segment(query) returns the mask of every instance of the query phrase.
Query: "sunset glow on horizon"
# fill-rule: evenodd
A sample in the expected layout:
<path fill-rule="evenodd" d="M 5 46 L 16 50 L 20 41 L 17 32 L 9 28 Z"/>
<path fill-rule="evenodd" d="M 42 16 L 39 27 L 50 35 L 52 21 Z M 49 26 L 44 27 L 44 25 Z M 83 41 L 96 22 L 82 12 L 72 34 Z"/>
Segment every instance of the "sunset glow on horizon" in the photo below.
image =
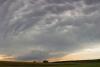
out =
<path fill-rule="evenodd" d="M 16 61 L 14 57 L 13 56 L 1 55 L 0 56 L 0 61 Z"/>
<path fill-rule="evenodd" d="M 51 62 L 60 61 L 70 61 L 83 60 L 89 60 L 96 59 L 100 59 L 100 47 L 96 48 L 97 47 L 92 48 L 94 47 L 85 49 L 72 53 L 66 55 L 62 57 L 54 58 L 56 57 L 53 58 L 51 58 L 47 59 Z"/>
<path fill-rule="evenodd" d="M 63 57 L 52 57 L 52 58 L 48 58 L 48 60 L 49 62 L 55 62 L 55 61 L 75 61 L 75 60 L 92 60 L 92 59 L 100 59 L 100 54 L 99 53 L 100 53 L 100 50 L 99 47 L 98 48 L 95 48 L 95 47 L 93 48 L 84 49 L 73 53 L 71 53 L 63 56 Z M 7 56 L 7 55 L 0 55 L 0 61 L 19 61 L 19 60 L 16 60 L 16 58 L 12 56 Z M 55 53 L 59 53 L 59 52 L 55 52 Z M 61 52 L 60 53 L 61 53 Z"/>

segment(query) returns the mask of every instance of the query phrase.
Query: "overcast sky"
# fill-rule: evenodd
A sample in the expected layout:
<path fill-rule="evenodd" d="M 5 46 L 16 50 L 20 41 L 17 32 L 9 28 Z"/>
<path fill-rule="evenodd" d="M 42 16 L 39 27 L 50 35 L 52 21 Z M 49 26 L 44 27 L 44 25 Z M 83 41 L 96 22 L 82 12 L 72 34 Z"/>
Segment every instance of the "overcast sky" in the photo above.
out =
<path fill-rule="evenodd" d="M 31 60 L 42 60 L 50 58 L 60 58 L 64 57 L 68 55 L 69 56 L 75 54 L 76 55 L 82 54 L 87 55 L 87 53 L 91 52 L 92 56 L 91 54 L 91 58 L 97 58 L 97 53 L 100 52 L 100 50 L 98 50 L 100 47 L 100 0 L 0 0 L 0 57 L 3 57 L 4 59 L 8 58 L 11 59 L 13 58 L 17 60 L 22 60 L 26 61 Z M 96 56 L 94 57 L 95 56 L 92 57 L 95 53 Z M 100 55 L 98 55 L 98 58 L 100 58 Z M 89 59 L 87 56 L 85 59 Z M 68 59 L 67 57 L 66 61 Z M 98 48 L 97 50 L 95 49 Z"/>

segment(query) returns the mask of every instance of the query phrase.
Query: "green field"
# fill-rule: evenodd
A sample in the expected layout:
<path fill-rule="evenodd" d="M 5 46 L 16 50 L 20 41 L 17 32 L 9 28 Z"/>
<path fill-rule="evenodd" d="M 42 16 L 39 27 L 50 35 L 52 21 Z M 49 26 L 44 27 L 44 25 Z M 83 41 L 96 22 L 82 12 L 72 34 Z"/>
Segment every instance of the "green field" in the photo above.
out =
<path fill-rule="evenodd" d="M 100 67 L 100 62 L 80 62 L 82 63 L 78 62 L 66 62 L 62 63 L 64 62 L 58 63 L 39 63 L 25 62 L 0 62 L 0 67 Z"/>

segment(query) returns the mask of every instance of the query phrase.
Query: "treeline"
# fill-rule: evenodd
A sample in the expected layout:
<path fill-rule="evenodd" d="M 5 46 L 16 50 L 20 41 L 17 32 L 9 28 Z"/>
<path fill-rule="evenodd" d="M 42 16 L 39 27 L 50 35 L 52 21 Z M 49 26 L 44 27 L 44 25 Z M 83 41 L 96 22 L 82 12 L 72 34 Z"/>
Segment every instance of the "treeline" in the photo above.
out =
<path fill-rule="evenodd" d="M 52 62 L 55 63 L 91 63 L 100 62 L 100 59 L 94 59 L 92 60 L 81 60 L 69 61 L 64 61 Z"/>

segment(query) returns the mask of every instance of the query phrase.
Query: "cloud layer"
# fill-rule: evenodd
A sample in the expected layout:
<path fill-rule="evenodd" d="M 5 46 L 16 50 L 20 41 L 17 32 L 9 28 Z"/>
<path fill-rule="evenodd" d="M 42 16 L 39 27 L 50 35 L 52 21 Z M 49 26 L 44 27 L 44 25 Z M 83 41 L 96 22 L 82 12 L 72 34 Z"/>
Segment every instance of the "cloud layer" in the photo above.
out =
<path fill-rule="evenodd" d="M 10 55 L 17 56 L 18 60 L 22 60 L 41 59 L 46 59 L 52 57 L 52 54 L 51 56 L 52 51 L 57 52 L 53 57 L 64 56 L 65 54 L 69 54 L 75 51 L 77 51 L 81 49 L 85 49 L 85 47 L 90 47 L 95 45 L 96 44 L 90 45 L 86 45 L 91 42 L 96 43 L 100 41 L 100 18 L 99 12 L 100 14 L 100 0 L 12 0 L 0 0 L 0 54 L 6 54 Z M 24 57 L 23 55 L 21 55 L 19 56 L 20 53 L 26 52 L 26 51 L 30 53 L 25 53 Z"/>

